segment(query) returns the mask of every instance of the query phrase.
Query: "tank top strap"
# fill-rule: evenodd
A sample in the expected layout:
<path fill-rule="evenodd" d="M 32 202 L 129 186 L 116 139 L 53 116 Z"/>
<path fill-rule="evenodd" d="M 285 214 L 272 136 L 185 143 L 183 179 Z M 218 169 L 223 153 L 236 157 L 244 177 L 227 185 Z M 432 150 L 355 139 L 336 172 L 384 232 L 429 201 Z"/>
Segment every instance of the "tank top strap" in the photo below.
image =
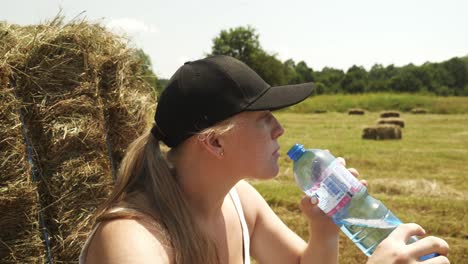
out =
<path fill-rule="evenodd" d="M 250 251 L 249 253 L 250 245 L 250 239 L 248 227 L 245 218 L 242 207 L 241 201 L 236 189 L 235 188 L 235 187 L 231 189 L 229 193 L 231 198 L 233 202 L 240 220 L 241 224 L 243 239 L 243 248 L 244 264 L 250 264 Z"/>

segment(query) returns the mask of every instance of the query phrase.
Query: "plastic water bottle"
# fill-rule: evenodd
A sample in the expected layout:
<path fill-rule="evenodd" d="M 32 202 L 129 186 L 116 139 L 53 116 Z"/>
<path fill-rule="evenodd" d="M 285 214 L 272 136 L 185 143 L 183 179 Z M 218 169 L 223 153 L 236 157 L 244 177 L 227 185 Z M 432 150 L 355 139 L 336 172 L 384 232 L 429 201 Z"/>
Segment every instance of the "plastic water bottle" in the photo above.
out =
<path fill-rule="evenodd" d="M 336 225 L 368 256 L 372 255 L 379 243 L 387 237 L 396 227 L 402 223 L 382 202 L 369 195 L 365 186 L 360 183 L 332 154 L 327 151 L 316 149 L 305 149 L 301 144 L 296 144 L 288 151 L 288 155 L 294 162 L 294 177 L 299 187 L 309 196 L 316 196 L 319 200 L 318 207 L 331 218 Z M 421 257 L 420 260 L 424 260 L 438 256 L 435 252 Z M 413 235 L 407 243 L 412 243 L 418 240 Z"/>

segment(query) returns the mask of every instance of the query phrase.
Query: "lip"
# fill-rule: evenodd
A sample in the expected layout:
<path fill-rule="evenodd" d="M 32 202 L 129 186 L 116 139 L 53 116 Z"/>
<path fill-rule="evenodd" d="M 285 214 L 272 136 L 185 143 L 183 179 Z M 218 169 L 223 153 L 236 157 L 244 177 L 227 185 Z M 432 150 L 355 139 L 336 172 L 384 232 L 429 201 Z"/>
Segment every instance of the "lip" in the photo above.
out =
<path fill-rule="evenodd" d="M 271 154 L 274 156 L 280 156 L 279 149 L 281 148 L 278 148 L 280 147 L 276 148 L 274 152 Z"/>

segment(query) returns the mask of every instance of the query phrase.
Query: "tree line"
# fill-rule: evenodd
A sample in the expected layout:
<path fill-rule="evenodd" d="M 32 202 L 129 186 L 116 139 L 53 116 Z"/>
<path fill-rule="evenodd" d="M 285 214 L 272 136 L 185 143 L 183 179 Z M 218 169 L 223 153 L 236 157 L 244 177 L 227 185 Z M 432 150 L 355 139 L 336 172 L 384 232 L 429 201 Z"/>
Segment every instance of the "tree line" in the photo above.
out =
<path fill-rule="evenodd" d="M 360 66 L 354 65 L 346 71 L 325 66 L 322 70 L 315 70 L 308 66 L 304 61 L 296 62 L 290 58 L 283 62 L 278 59 L 275 54 L 270 54 L 261 47 L 259 40 L 259 35 L 254 28 L 248 26 L 223 30 L 213 40 L 211 55 L 227 55 L 232 56 L 246 63 L 271 85 L 295 84 L 305 82 L 315 82 L 317 94 L 325 94 L 342 93 L 351 94 L 373 92 L 392 92 L 427 93 L 444 96 L 468 96 L 468 56 L 462 57 L 455 57 L 440 63 L 433 63 L 427 62 L 420 66 L 411 64 L 400 67 L 392 65 L 384 66 L 376 63 L 369 71 Z"/>

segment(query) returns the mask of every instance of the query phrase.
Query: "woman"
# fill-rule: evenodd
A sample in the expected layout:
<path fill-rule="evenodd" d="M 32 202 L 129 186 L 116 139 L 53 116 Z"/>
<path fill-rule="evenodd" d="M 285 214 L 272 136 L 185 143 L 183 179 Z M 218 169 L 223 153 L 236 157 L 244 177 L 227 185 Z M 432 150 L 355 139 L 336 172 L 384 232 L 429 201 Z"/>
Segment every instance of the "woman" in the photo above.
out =
<path fill-rule="evenodd" d="M 271 87 L 246 65 L 236 59 L 226 56 L 216 56 L 184 64 L 175 74 L 159 99 L 153 129 L 135 141 L 130 147 L 120 169 L 115 188 L 110 198 L 97 212 L 96 225 L 80 256 L 80 263 L 250 263 L 250 255 L 260 263 L 337 263 L 338 253 L 338 228 L 316 207 L 317 201 L 304 196 L 300 207 L 309 223 L 309 230 L 312 235 L 307 243 L 283 224 L 260 195 L 244 178 L 267 179 L 275 177 L 279 170 L 278 164 L 279 150 L 278 139 L 285 131 L 270 111 L 296 104 L 306 98 L 312 93 L 312 83 L 279 87 Z M 446 258 L 448 247 L 444 240 L 432 237 L 425 238 L 411 245 L 403 243 L 412 235 L 424 235 L 422 228 L 414 224 L 401 225 L 379 247 L 368 263 L 415 263 L 418 257 L 431 252 L 437 252 L 443 255 L 423 263 L 449 263 Z M 171 148 L 166 157 L 160 151 L 160 141 Z M 358 175 L 357 171 L 350 169 L 354 176 Z"/>

